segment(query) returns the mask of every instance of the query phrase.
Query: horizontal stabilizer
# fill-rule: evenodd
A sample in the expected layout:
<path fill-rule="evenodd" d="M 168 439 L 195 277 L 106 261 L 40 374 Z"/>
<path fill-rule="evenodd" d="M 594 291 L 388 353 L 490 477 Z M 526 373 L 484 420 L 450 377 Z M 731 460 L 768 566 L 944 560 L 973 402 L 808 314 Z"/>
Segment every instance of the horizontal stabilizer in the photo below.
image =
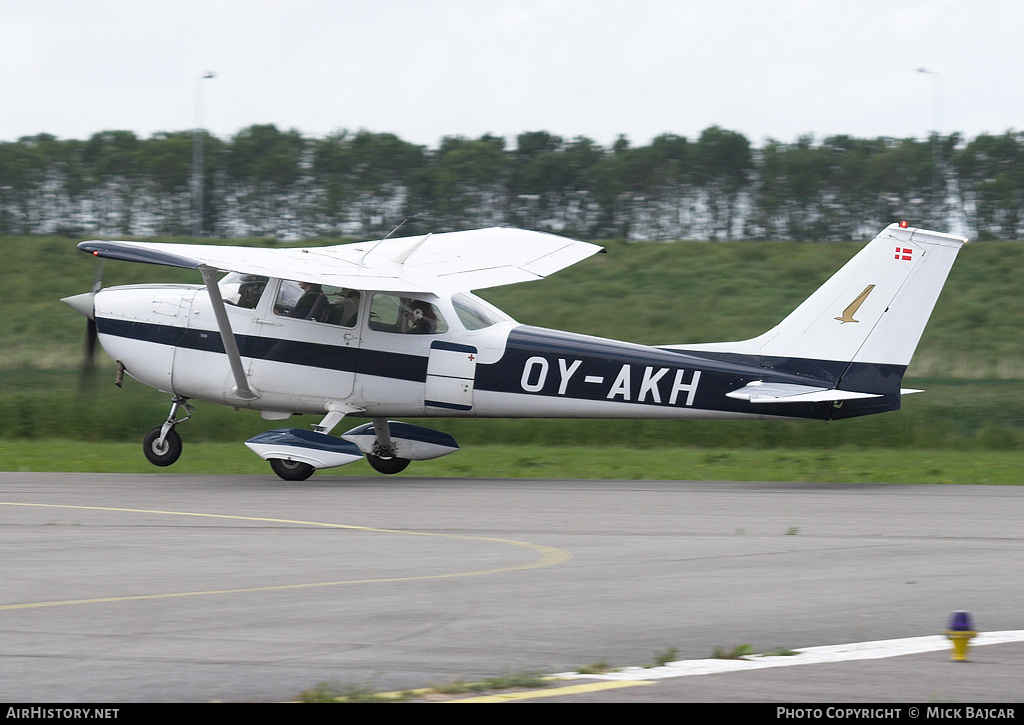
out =
<path fill-rule="evenodd" d="M 747 401 L 754 404 L 773 403 L 801 403 L 832 402 L 853 399 L 860 399 L 882 397 L 876 394 L 839 390 L 822 387 L 796 384 L 780 383 L 767 383 L 759 381 L 754 381 L 739 389 L 726 394 L 730 398 Z"/>

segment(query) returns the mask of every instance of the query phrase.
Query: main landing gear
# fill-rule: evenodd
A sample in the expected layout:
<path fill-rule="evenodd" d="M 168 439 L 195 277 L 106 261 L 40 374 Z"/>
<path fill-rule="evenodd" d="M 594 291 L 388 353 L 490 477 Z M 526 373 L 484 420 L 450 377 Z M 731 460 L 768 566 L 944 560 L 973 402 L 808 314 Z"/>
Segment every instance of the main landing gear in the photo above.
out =
<path fill-rule="evenodd" d="M 313 466 L 302 462 L 276 458 L 270 458 L 268 461 L 273 471 L 282 479 L 288 481 L 302 481 L 308 479 L 316 470 Z"/>
<path fill-rule="evenodd" d="M 258 434 L 245 442 L 248 447 L 269 463 L 274 473 L 284 480 L 299 481 L 307 479 L 315 470 L 347 465 L 365 458 L 378 473 L 395 474 L 405 469 L 412 459 L 426 459 L 454 451 L 458 448 L 453 439 L 437 432 L 379 418 L 350 430 L 338 437 L 331 437 L 330 432 L 344 416 L 332 410 L 313 431 L 297 428 L 280 429 Z"/>
<path fill-rule="evenodd" d="M 330 410 L 323 420 L 310 431 L 298 428 L 277 429 L 259 434 L 244 442 L 250 449 L 269 463 L 275 474 L 286 481 L 305 481 L 317 470 L 350 464 L 365 457 L 372 468 L 381 474 L 396 474 L 406 469 L 411 460 L 426 460 L 455 452 L 459 446 L 450 435 L 381 417 L 347 431 L 340 438 L 328 435 L 348 411 Z M 194 411 L 185 396 L 174 395 L 168 416 L 161 426 L 154 428 L 145 436 L 143 448 L 147 459 L 156 466 L 166 467 L 177 461 L 182 451 L 182 440 L 174 428 L 190 419 Z"/>
<path fill-rule="evenodd" d="M 190 419 L 194 407 L 187 403 L 188 398 L 175 395 L 172 401 L 172 405 L 167 419 L 162 426 L 154 428 L 146 434 L 143 444 L 143 450 L 147 459 L 155 465 L 163 467 L 169 466 L 178 460 L 182 451 L 182 439 L 175 429 L 177 425 Z M 185 408 L 185 415 L 182 419 L 176 417 L 181 409 Z"/>
<path fill-rule="evenodd" d="M 376 439 L 372 447 L 372 452 L 366 452 L 367 461 L 373 469 L 382 474 L 396 474 L 405 469 L 411 461 L 397 456 L 397 447 L 391 438 L 389 421 L 385 418 L 373 418 L 373 425 Z"/>
<path fill-rule="evenodd" d="M 400 472 L 406 468 L 409 464 L 411 460 L 397 457 L 381 457 L 368 453 L 366 456 L 367 461 L 373 469 L 382 474 L 395 474 Z"/>

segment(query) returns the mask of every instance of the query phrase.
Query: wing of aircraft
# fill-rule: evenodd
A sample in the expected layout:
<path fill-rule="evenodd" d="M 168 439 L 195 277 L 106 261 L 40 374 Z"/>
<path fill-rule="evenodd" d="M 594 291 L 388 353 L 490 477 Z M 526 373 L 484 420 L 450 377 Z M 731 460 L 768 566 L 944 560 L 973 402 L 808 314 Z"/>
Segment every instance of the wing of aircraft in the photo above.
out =
<path fill-rule="evenodd" d="M 193 269 L 205 268 L 279 278 L 298 279 L 316 283 L 393 292 L 437 293 L 440 287 L 452 291 L 467 291 L 540 279 L 604 250 L 599 246 L 551 234 L 508 228 L 490 228 L 477 230 L 388 239 L 316 248 L 291 248 L 283 249 L 118 241 L 85 241 L 78 247 L 99 257 Z"/>

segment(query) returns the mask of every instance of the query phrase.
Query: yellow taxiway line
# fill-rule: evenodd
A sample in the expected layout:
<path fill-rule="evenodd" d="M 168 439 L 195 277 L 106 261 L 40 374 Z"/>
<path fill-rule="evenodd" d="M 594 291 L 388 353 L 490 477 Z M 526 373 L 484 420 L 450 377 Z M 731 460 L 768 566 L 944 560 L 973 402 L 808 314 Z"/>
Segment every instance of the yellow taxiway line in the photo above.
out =
<path fill-rule="evenodd" d="M 596 682 L 560 687 L 481 696 L 445 701 L 452 703 L 498 703 L 519 700 L 523 700 L 591 693 L 620 688 L 656 684 L 652 681 L 634 680 L 624 681 L 614 681 Z"/>
<path fill-rule="evenodd" d="M 528 549 L 539 555 L 537 560 L 521 564 L 495 568 L 446 573 L 314 582 L 253 587 L 175 592 L 6 604 L 0 604 L 0 611 L 37 608 L 203 596 L 237 594 L 372 583 L 444 579 L 505 573 L 547 567 L 564 563 L 572 559 L 572 555 L 558 548 L 521 541 L 491 537 L 389 529 L 313 521 L 206 513 L 59 504 L 0 502 L 0 506 L 49 508 L 204 518 L 330 528 L 396 535 L 448 538 L 494 543 Z"/>

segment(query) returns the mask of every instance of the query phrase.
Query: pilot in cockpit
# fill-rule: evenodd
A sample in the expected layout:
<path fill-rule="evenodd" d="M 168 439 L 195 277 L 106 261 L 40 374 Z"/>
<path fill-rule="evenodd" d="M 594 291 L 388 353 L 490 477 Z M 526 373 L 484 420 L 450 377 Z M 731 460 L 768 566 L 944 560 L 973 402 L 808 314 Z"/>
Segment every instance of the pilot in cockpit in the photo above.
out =
<path fill-rule="evenodd" d="M 306 319 L 316 319 L 326 305 L 326 298 L 323 293 L 321 285 L 307 282 L 298 282 L 299 285 L 303 292 L 301 296 L 289 313 L 288 317 Z"/>

